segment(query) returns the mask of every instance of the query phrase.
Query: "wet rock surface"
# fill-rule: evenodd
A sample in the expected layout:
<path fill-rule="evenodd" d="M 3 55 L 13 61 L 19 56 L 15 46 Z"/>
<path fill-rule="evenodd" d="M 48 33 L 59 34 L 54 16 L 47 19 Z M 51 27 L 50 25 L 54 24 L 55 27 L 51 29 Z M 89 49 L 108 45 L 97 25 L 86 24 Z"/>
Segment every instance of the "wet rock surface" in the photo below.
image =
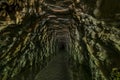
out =
<path fill-rule="evenodd" d="M 120 9 L 118 4 L 116 0 L 112 10 L 110 10 L 110 4 L 112 4 L 113 0 L 107 3 L 108 0 L 90 0 L 92 1 L 84 0 L 64 0 L 66 1 L 58 0 L 52 0 L 52 2 L 49 0 L 1 0 L 0 3 L 0 80 L 41 80 L 48 77 L 43 77 L 48 75 L 44 75 L 48 72 L 52 72 L 49 70 L 54 70 L 59 72 L 56 75 L 54 72 L 52 76 L 58 75 L 60 78 L 55 80 L 63 80 L 59 75 L 65 74 L 62 67 L 67 65 L 70 72 L 69 72 L 71 77 L 67 80 L 119 80 L 120 74 L 120 34 L 119 13 Z M 64 63 L 64 59 L 60 61 L 63 57 L 57 56 L 60 50 L 63 49 L 68 52 L 68 61 Z M 54 67 L 52 66 L 58 64 L 59 66 Z M 53 61 L 53 65 L 48 62 Z M 97 14 L 95 11 L 97 5 Z M 112 15 L 108 13 L 113 12 Z M 117 5 L 119 7 L 116 9 Z M 99 20 L 95 18 L 96 16 Z M 50 65 L 50 67 L 45 67 Z M 104 11 L 109 11 L 107 12 Z M 117 13 L 117 18 L 116 16 Z M 108 19 L 111 18 L 113 19 Z M 42 73 L 43 70 L 43 75 Z"/>

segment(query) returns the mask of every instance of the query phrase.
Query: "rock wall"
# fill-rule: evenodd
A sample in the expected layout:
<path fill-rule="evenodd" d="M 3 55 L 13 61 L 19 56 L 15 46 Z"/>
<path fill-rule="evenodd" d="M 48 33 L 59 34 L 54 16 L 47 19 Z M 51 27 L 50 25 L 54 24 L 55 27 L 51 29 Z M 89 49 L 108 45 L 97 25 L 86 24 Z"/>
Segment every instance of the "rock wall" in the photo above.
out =
<path fill-rule="evenodd" d="M 47 65 L 47 61 L 48 63 L 50 61 L 50 57 L 54 56 L 54 37 L 47 37 L 51 34 L 48 34 L 46 26 L 45 27 L 46 20 L 42 18 L 43 13 L 42 12 L 41 5 L 40 5 L 42 1 L 36 0 L 38 1 L 32 0 L 24 0 L 26 1 L 13 0 L 3 1 L 5 0 L 1 1 L 0 0 L 1 4 L 1 12 L 0 10 L 1 15 L 0 15 L 2 19 L 0 19 L 0 80 L 17 80 L 15 79 L 24 80 L 33 80 L 36 73 Z M 19 9 L 21 10 L 18 10 Z"/>
<path fill-rule="evenodd" d="M 34 80 L 37 73 L 43 69 L 52 58 L 56 55 L 58 46 L 61 43 L 65 43 L 67 51 L 69 52 L 69 65 L 72 78 L 71 80 L 119 80 L 120 71 L 120 66 L 119 62 L 120 58 L 120 26 L 119 21 L 114 20 L 106 22 L 107 21 L 96 19 L 93 14 L 93 10 L 96 17 L 103 19 L 108 17 L 109 18 L 114 14 L 120 16 L 116 13 L 119 13 L 119 9 L 119 5 L 117 5 L 117 0 L 115 2 L 116 5 L 113 5 L 112 10 L 110 10 L 110 6 L 113 0 L 110 0 L 108 4 L 106 0 L 96 0 L 81 0 L 74 0 L 56 1 L 52 0 L 52 2 L 48 0 L 1 0 L 0 3 L 0 80 Z M 95 12 L 96 9 L 97 9 L 99 13 Z M 118 6 L 117 10 L 115 6 Z M 97 8 L 95 9 L 96 5 Z M 118 16 L 117 19 L 118 20 Z"/>
<path fill-rule="evenodd" d="M 73 14 L 75 18 L 74 18 L 76 22 L 79 22 L 76 24 L 79 35 L 79 39 L 77 43 L 80 46 L 74 49 L 78 50 L 72 53 L 75 56 L 70 59 L 74 59 L 71 61 L 73 66 L 71 66 L 73 71 L 73 80 L 119 80 L 119 68 L 120 66 L 118 61 L 119 61 L 120 56 L 119 52 L 119 48 L 120 47 L 116 46 L 120 44 L 119 41 L 119 21 L 115 21 L 119 19 L 119 17 L 118 16 L 115 20 L 115 14 L 118 13 L 119 13 L 119 8 L 117 2 L 111 1 L 113 0 L 109 1 L 105 0 L 101 2 L 98 0 L 96 3 L 96 5 L 92 7 L 89 3 L 83 1 L 83 3 L 87 5 L 86 10 L 86 11 L 83 11 L 79 9 L 76 3 L 75 6 L 75 13 Z M 97 14 L 103 14 L 95 17 L 100 18 L 99 20 L 94 18 L 93 19 L 94 15 L 90 14 L 88 9 L 91 7 L 91 11 L 93 11 L 95 10 L 95 6 L 96 6 L 100 12 Z M 116 4 L 117 5 L 112 5 L 112 2 Z M 112 11 L 110 7 L 110 6 L 111 3 L 112 8 Z M 114 13 L 113 9 L 114 10 L 116 10 Z M 113 12 L 111 15 L 110 11 L 111 12 Z M 117 8 L 117 9 L 115 8 L 116 6 Z M 87 10 L 89 12 L 86 12 Z M 108 13 L 107 11 L 108 11 L 110 12 Z M 112 19 L 108 19 L 111 18 L 112 17 Z M 106 14 L 105 16 L 103 15 Z M 77 53 L 79 54 L 74 54 Z M 111 16 L 109 16 L 110 14 Z M 76 42 L 75 40 L 74 42 Z M 99 6 L 100 5 L 102 6 Z M 117 42 L 119 43 L 116 43 Z"/>

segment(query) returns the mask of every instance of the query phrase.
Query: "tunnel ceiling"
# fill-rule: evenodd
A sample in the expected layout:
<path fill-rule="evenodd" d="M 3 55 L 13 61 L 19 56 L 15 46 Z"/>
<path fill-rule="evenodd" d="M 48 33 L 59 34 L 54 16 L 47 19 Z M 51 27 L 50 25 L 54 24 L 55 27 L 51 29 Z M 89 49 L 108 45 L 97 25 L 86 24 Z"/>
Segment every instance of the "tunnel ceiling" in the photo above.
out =
<path fill-rule="evenodd" d="M 66 51 L 69 53 L 69 67 L 71 72 L 72 78 L 71 80 L 119 80 L 120 70 L 120 62 L 119 64 L 120 58 L 120 22 L 119 24 L 120 16 L 120 7 L 119 3 L 120 1 L 116 0 L 1 0 L 0 3 L 0 80 L 34 80 L 38 72 L 40 72 L 57 54 L 57 51 L 60 46 L 65 46 Z"/>

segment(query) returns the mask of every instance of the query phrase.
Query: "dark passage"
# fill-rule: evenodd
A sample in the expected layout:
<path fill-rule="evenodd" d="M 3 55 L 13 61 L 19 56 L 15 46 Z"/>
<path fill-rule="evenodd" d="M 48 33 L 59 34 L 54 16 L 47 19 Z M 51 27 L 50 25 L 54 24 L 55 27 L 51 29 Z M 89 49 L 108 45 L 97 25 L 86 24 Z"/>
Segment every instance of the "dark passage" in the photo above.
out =
<path fill-rule="evenodd" d="M 120 80 L 120 22 L 120 0 L 0 0 L 0 80 Z"/>
<path fill-rule="evenodd" d="M 59 47 L 59 50 L 61 50 L 65 51 L 66 45 L 63 43 L 61 43 Z"/>
<path fill-rule="evenodd" d="M 36 80 L 71 80 L 68 66 L 68 56 L 65 52 L 61 51 L 60 51 L 54 59 L 49 63 L 48 63 L 47 67 L 43 69 L 43 70 L 38 73 L 35 79 Z M 63 49 L 66 47 L 62 45 L 60 48 Z"/>

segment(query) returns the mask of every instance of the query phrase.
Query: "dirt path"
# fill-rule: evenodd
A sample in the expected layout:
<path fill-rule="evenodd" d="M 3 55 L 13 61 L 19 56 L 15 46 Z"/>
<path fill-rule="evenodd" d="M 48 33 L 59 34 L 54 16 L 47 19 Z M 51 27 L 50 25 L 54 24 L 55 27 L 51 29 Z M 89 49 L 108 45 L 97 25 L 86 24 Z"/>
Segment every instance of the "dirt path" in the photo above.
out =
<path fill-rule="evenodd" d="M 67 61 L 67 57 L 65 53 L 61 52 L 48 64 L 48 66 L 38 73 L 35 79 L 36 80 L 70 80 L 70 74 L 68 68 L 68 67 L 67 63 L 68 65 Z"/>

